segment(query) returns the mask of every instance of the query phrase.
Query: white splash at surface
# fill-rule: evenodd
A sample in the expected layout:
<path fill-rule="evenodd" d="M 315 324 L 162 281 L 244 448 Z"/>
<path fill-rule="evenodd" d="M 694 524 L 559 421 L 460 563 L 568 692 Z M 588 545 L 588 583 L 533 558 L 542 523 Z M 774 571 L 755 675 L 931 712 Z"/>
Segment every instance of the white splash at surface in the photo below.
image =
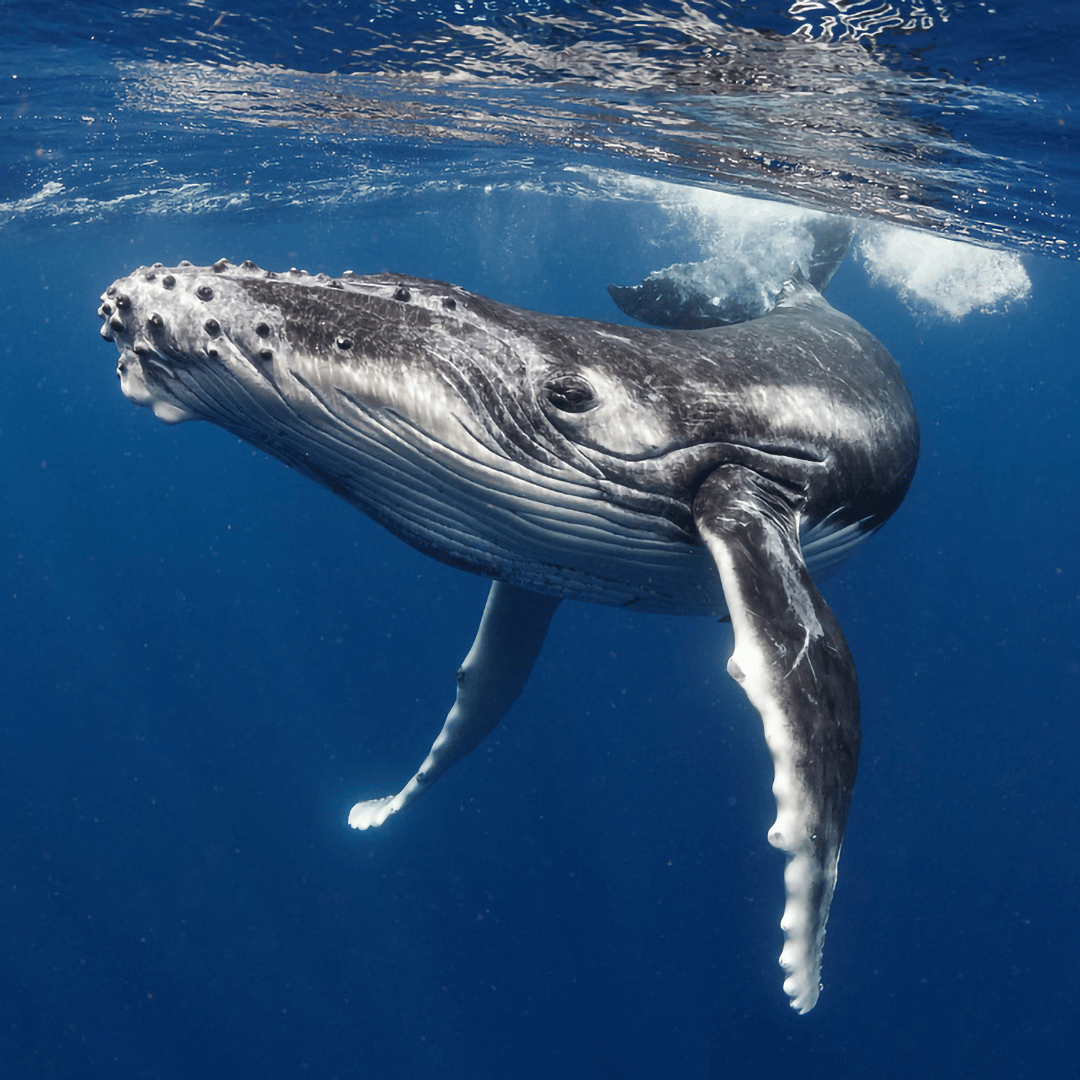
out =
<path fill-rule="evenodd" d="M 610 197 L 651 202 L 658 206 L 699 245 L 702 257 L 735 259 L 747 266 L 786 260 L 789 269 L 793 257 L 808 254 L 814 244 L 805 227 L 807 221 L 827 219 L 829 215 L 793 205 L 659 180 L 636 175 L 586 167 L 572 170 L 586 175 L 599 190 Z"/>
<path fill-rule="evenodd" d="M 957 319 L 975 310 L 989 313 L 1002 310 L 1010 302 L 1026 298 L 1030 292 L 1030 281 L 1019 256 L 1014 253 L 974 245 L 923 232 L 890 226 L 863 225 L 856 248 L 872 278 L 897 290 L 908 304 L 929 306 L 935 313 Z"/>
<path fill-rule="evenodd" d="M 679 263 L 663 271 L 675 278 L 726 280 L 758 284 L 764 294 L 773 293 L 795 265 L 806 266 L 816 242 L 809 226 L 830 216 L 797 206 L 630 175 L 588 170 L 596 186 L 627 198 L 648 199 L 660 207 L 700 250 L 702 261 L 694 267 Z M 894 290 L 912 307 L 927 308 L 935 314 L 957 320 L 975 310 L 988 313 L 1004 310 L 1009 302 L 1025 299 L 1030 293 L 1030 280 L 1017 253 L 977 245 L 920 230 L 907 229 L 888 224 L 862 221 L 855 223 L 855 251 L 872 279 Z"/>

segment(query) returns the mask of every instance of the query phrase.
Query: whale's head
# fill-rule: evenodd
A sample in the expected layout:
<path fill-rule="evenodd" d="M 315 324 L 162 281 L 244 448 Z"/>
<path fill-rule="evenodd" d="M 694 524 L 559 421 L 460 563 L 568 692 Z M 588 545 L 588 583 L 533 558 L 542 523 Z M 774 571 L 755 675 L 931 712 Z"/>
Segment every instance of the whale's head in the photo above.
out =
<path fill-rule="evenodd" d="M 291 443 L 297 456 L 312 459 L 332 457 L 305 442 L 354 444 L 338 464 L 350 476 L 362 465 L 361 457 L 404 441 L 436 463 L 467 472 L 471 462 L 494 453 L 500 473 L 522 480 L 544 472 L 581 473 L 597 481 L 616 467 L 610 463 L 654 458 L 653 471 L 663 457 L 694 443 L 679 411 L 658 392 L 662 379 L 648 369 L 648 349 L 622 335 L 621 328 L 524 312 L 443 283 L 395 275 L 311 275 L 295 269 L 278 275 L 248 262 L 236 266 L 223 259 L 211 266 L 144 267 L 113 283 L 101 297 L 102 336 L 120 350 L 117 372 L 124 395 L 168 423 L 205 418 L 281 455 Z M 590 329 L 584 348 L 565 331 L 577 322 Z M 490 489 L 502 487 L 497 474 L 485 477 Z"/>

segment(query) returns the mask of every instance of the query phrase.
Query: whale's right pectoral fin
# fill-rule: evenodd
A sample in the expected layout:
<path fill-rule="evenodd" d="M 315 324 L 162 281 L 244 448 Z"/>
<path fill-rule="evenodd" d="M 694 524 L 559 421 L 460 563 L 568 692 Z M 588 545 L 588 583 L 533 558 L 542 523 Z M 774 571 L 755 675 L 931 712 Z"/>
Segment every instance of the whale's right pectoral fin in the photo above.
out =
<path fill-rule="evenodd" d="M 799 497 L 776 481 L 739 465 L 726 465 L 710 474 L 694 500 L 695 523 L 717 566 L 731 617 L 735 646 L 727 668 L 761 716 L 766 741 L 774 762 L 777 817 L 769 832 L 769 842 L 789 856 L 785 874 L 786 902 L 781 924 L 786 939 L 780 961 L 786 975 L 784 988 L 799 1013 L 813 1008 L 819 993 L 823 936 L 836 881 L 838 859 L 857 763 L 859 744 L 859 697 L 853 662 L 838 623 L 811 580 L 799 547 Z"/>
<path fill-rule="evenodd" d="M 552 616 L 560 598 L 538 594 L 499 582 L 493 582 L 473 645 L 457 673 L 457 698 L 428 754 L 413 778 L 395 795 L 357 803 L 349 813 L 349 825 L 361 830 L 379 825 L 420 797 L 445 771 L 472 751 L 498 724 L 524 686 L 542 646 Z"/>

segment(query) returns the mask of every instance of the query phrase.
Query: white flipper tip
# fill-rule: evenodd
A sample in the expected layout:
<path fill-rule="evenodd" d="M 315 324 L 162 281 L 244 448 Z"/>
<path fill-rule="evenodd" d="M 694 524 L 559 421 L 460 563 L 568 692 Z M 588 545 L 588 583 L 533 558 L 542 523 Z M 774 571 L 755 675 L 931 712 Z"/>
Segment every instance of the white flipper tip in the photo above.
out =
<path fill-rule="evenodd" d="M 349 813 L 348 824 L 355 829 L 364 830 L 381 825 L 397 808 L 392 805 L 395 799 L 394 795 L 360 802 L 354 805 Z"/>
<path fill-rule="evenodd" d="M 821 988 L 820 982 L 813 984 L 807 984 L 799 976 L 793 976 L 784 981 L 784 991 L 789 996 L 791 1007 L 800 1014 L 804 1014 L 812 1010 L 816 1005 Z"/>
<path fill-rule="evenodd" d="M 793 1009 L 800 1013 L 810 1012 L 817 1002 L 821 987 L 821 968 L 825 926 L 836 880 L 836 867 L 838 855 L 830 859 L 831 871 L 823 868 L 810 851 L 798 850 L 791 854 L 784 872 L 786 903 L 781 922 L 785 943 L 778 962 L 785 973 L 784 990 Z M 827 879 L 824 889 L 819 888 L 822 875 Z"/>

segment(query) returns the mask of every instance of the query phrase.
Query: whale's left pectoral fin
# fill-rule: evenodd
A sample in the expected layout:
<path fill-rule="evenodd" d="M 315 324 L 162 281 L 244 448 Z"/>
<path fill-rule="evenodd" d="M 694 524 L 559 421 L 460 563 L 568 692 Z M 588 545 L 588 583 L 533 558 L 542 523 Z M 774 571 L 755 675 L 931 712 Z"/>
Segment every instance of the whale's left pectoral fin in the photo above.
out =
<path fill-rule="evenodd" d="M 799 544 L 799 497 L 776 481 L 738 465 L 721 466 L 706 479 L 694 502 L 696 525 L 718 568 L 734 631 L 734 650 L 727 667 L 760 715 L 775 770 L 773 788 L 778 814 L 767 838 L 789 856 L 785 872 L 786 902 L 781 924 L 786 938 L 780 961 L 786 974 L 784 988 L 799 1013 L 813 1009 L 819 994 L 823 937 L 836 880 L 839 853 L 857 766 L 859 743 L 859 698 L 854 664 L 838 623 L 814 585 L 804 563 Z"/>
<path fill-rule="evenodd" d="M 378 825 L 419 798 L 445 771 L 472 751 L 499 723 L 524 686 L 542 646 L 552 616 L 560 598 L 538 594 L 499 582 L 493 582 L 473 645 L 457 672 L 457 698 L 428 754 L 415 775 L 397 795 L 356 803 L 349 815 L 349 825 L 361 830 Z"/>

